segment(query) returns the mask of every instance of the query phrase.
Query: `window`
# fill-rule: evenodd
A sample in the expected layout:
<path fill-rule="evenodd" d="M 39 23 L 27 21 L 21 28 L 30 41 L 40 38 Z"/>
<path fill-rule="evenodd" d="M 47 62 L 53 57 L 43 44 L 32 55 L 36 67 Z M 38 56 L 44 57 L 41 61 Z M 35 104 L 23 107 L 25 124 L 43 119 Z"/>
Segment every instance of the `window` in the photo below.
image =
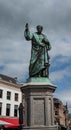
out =
<path fill-rule="evenodd" d="M 55 104 L 55 107 L 58 108 L 59 108 L 59 104 Z"/>
<path fill-rule="evenodd" d="M 2 78 L 3 77 L 0 77 L 0 81 Z"/>
<path fill-rule="evenodd" d="M 55 115 L 58 115 L 58 111 L 55 111 Z"/>
<path fill-rule="evenodd" d="M 11 98 L 11 92 L 7 91 L 7 99 L 10 100 Z"/>
<path fill-rule="evenodd" d="M 18 115 L 18 105 L 14 105 L 14 116 L 17 117 Z"/>
<path fill-rule="evenodd" d="M 2 98 L 3 94 L 3 90 L 0 89 L 0 98 Z"/>
<path fill-rule="evenodd" d="M 2 115 L 2 103 L 0 101 L 0 115 Z"/>
<path fill-rule="evenodd" d="M 11 105 L 10 104 L 6 104 L 6 116 L 10 116 L 10 107 Z"/>
<path fill-rule="evenodd" d="M 15 93 L 15 101 L 18 101 L 18 93 Z"/>

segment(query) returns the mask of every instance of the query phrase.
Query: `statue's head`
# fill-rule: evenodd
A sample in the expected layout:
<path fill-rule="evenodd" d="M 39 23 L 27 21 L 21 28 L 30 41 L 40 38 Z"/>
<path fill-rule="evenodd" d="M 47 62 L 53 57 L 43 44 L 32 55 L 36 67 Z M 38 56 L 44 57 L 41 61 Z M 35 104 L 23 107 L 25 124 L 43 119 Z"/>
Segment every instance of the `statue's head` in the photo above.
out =
<path fill-rule="evenodd" d="M 39 25 L 38 24 L 36 28 L 38 33 L 40 34 L 42 32 L 43 28 L 43 26 Z"/>

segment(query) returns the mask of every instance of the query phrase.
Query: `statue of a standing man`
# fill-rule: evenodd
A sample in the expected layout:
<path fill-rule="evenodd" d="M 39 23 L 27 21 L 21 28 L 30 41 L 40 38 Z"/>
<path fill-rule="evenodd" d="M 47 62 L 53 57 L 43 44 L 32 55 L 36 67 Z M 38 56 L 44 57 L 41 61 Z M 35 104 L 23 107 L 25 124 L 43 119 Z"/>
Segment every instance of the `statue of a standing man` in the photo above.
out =
<path fill-rule="evenodd" d="M 40 25 L 39 25 L 36 27 L 37 31 L 38 32 L 32 33 L 34 34 L 30 33 L 29 28 L 27 23 L 25 27 L 24 35 L 27 41 L 28 39 L 28 41 L 31 40 L 32 46 L 31 52 L 31 56 L 29 68 L 29 73 L 30 77 L 49 77 L 49 57 L 48 52 L 51 48 L 51 46 L 46 36 L 42 33 L 43 27 Z"/>

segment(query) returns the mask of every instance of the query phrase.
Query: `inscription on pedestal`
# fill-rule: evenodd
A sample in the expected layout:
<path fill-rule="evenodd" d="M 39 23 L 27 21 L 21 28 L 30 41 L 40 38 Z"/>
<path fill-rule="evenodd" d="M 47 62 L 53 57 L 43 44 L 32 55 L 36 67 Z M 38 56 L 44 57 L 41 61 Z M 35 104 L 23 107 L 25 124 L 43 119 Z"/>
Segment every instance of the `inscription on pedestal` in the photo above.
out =
<path fill-rule="evenodd" d="M 45 109 L 45 102 L 44 98 L 34 98 L 34 125 L 44 125 L 45 123 L 45 111 L 44 113 Z"/>

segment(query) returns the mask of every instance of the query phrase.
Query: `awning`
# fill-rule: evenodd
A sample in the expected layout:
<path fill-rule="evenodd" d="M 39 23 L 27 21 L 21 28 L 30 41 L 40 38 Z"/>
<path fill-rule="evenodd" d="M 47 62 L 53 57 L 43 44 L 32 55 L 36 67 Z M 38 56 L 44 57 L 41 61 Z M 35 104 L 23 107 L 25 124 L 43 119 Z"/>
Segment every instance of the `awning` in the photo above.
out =
<path fill-rule="evenodd" d="M 0 120 L 3 124 L 1 125 L 4 125 L 5 128 L 18 128 L 19 126 L 19 119 L 17 118 L 2 118 L 4 117 L 0 118 Z M 21 124 L 24 126 L 25 123 Z"/>
<path fill-rule="evenodd" d="M 5 121 L 0 120 L 0 125 L 10 125 L 12 124 Z"/>
<path fill-rule="evenodd" d="M 0 120 L 0 128 L 2 128 L 6 125 L 10 125 L 12 124 L 5 121 Z"/>

